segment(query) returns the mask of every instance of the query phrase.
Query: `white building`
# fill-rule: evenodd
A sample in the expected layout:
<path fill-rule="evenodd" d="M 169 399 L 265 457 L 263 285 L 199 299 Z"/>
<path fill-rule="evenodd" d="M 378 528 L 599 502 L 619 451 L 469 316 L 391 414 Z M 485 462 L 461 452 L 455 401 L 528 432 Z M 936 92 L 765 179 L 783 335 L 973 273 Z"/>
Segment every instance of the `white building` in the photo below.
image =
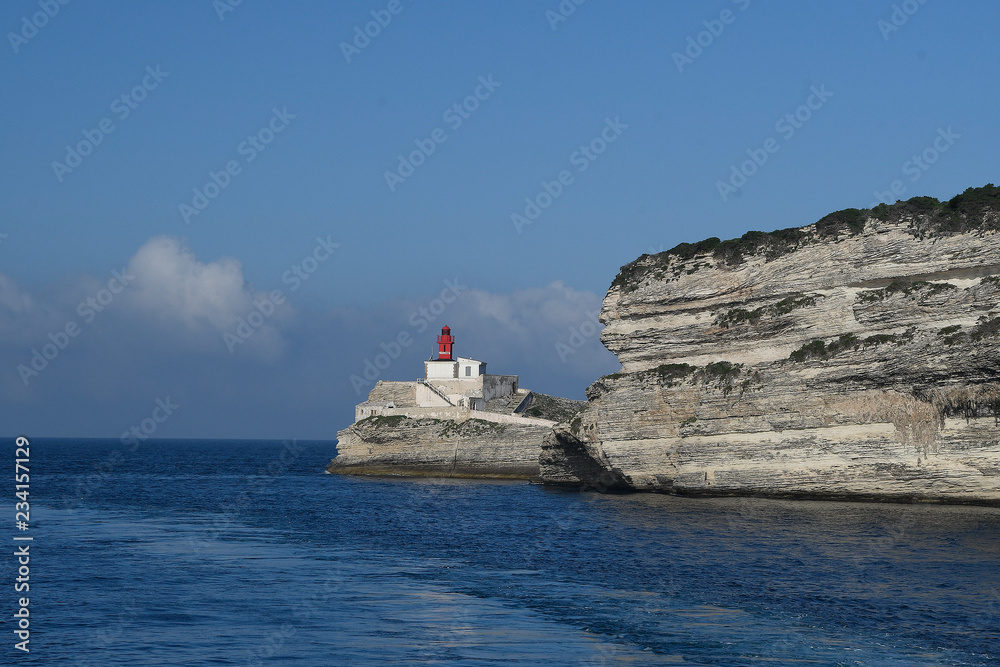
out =
<path fill-rule="evenodd" d="M 531 392 L 518 389 L 518 375 L 492 375 L 486 373 L 486 362 L 453 355 L 454 338 L 446 325 L 438 338 L 438 356 L 424 362 L 424 378 L 414 382 L 380 381 L 369 395 L 368 400 L 356 406 L 356 420 L 378 415 L 406 413 L 413 417 L 450 414 L 455 409 L 471 411 L 487 410 L 487 403 L 492 401 L 490 410 L 513 415 Z"/>
<path fill-rule="evenodd" d="M 473 380 L 486 374 L 486 363 L 469 358 L 457 357 L 457 360 L 431 360 L 425 361 L 425 379 L 458 379 Z"/>

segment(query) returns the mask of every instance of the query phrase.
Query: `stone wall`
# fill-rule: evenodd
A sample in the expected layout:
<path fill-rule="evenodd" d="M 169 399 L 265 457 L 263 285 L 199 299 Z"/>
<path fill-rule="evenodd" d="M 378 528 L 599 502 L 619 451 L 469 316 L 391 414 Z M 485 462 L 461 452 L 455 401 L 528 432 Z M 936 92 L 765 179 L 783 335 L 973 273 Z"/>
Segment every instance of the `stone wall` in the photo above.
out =
<path fill-rule="evenodd" d="M 525 417 L 517 415 L 509 415 L 460 407 L 399 408 L 391 408 L 387 407 L 379 410 L 379 415 L 388 416 L 405 416 L 413 418 L 425 418 L 460 422 L 470 418 L 500 424 L 520 424 L 532 426 L 549 427 L 556 425 L 555 421 L 543 419 Z"/>
<path fill-rule="evenodd" d="M 410 381 L 390 381 L 380 380 L 370 392 L 368 397 L 368 401 L 373 402 L 392 402 L 399 407 L 414 407 L 417 405 L 416 398 L 416 391 L 418 382 Z"/>

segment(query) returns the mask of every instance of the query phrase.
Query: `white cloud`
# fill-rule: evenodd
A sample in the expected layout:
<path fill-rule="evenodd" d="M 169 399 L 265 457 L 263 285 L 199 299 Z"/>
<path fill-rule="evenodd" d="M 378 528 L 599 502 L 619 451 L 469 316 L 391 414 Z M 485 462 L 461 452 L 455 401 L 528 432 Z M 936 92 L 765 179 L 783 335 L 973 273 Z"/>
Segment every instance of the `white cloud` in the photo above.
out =
<path fill-rule="evenodd" d="M 184 242 L 174 237 L 160 236 L 151 239 L 139 249 L 129 262 L 125 273 L 134 277 L 134 284 L 128 288 L 126 302 L 169 327 L 173 323 L 181 324 L 188 335 L 206 333 L 214 335 L 222 347 L 222 333 L 235 331 L 239 318 L 245 318 L 255 311 L 255 303 L 268 299 L 267 293 L 253 291 L 245 280 L 241 263 L 234 259 L 224 257 L 209 263 L 201 262 Z M 281 356 L 284 343 L 278 325 L 290 316 L 291 306 L 286 302 L 276 308 L 263 325 L 255 329 L 252 337 L 235 349 L 273 360 Z"/>
<path fill-rule="evenodd" d="M 125 273 L 134 276 L 134 284 L 129 290 L 130 301 L 146 311 L 165 319 L 174 319 L 197 328 L 207 323 L 217 330 L 223 330 L 251 306 L 251 295 L 246 288 L 241 263 L 234 259 L 226 258 L 207 264 L 200 261 L 189 248 L 176 238 L 162 236 L 151 239 L 139 249 L 129 262 Z"/>
<path fill-rule="evenodd" d="M 22 313 L 32 307 L 32 300 L 29 295 L 21 291 L 19 287 L 14 280 L 4 275 L 0 274 L 0 303 L 5 309 L 14 313 Z"/>
<path fill-rule="evenodd" d="M 517 290 L 509 294 L 496 294 L 472 289 L 461 299 L 472 306 L 475 316 L 491 318 L 511 335 L 539 338 L 557 333 L 579 324 L 590 312 L 599 311 L 602 297 L 592 292 L 574 290 L 557 281 L 543 287 Z"/>
<path fill-rule="evenodd" d="M 0 274 L 0 343 L 13 343 L 22 344 L 30 342 L 40 336 L 45 336 L 45 330 L 60 327 L 67 320 L 58 307 L 34 296 L 22 288 L 10 277 Z"/>

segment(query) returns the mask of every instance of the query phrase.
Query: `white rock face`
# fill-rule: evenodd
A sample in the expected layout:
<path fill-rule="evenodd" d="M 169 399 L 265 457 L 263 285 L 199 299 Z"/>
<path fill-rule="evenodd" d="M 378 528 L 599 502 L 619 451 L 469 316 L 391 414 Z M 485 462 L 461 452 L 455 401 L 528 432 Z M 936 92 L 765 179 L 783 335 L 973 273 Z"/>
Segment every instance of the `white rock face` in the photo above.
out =
<path fill-rule="evenodd" d="M 338 432 L 337 456 L 327 468 L 332 473 L 355 474 L 526 479 L 537 479 L 539 471 L 538 459 L 542 440 L 550 430 L 549 421 L 537 426 L 520 424 L 505 424 L 472 419 L 461 421 L 430 419 L 415 419 L 402 416 L 368 418 Z"/>
<path fill-rule="evenodd" d="M 569 425 L 556 428 L 542 447 L 542 479 L 555 483 L 694 494 L 733 494 L 958 502 L 1000 504 L 1000 242 L 995 212 L 987 212 L 976 232 L 928 234 L 926 216 L 897 216 L 893 222 L 868 218 L 861 233 L 818 234 L 814 225 L 800 229 L 792 251 L 767 249 L 729 265 L 707 253 L 684 259 L 668 255 L 644 256 L 627 266 L 606 295 L 602 311 L 603 342 L 621 360 L 623 372 L 599 380 L 588 389 L 589 407 Z"/>

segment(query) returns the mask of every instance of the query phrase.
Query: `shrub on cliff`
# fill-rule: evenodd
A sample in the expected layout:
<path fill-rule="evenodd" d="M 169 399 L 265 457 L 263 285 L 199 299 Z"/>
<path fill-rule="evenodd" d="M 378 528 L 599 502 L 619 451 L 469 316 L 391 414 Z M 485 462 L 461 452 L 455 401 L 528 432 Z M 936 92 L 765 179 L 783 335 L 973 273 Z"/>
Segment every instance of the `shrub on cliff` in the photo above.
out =
<path fill-rule="evenodd" d="M 793 351 L 789 358 L 793 361 L 798 362 L 802 362 L 807 359 L 816 357 L 820 358 L 824 358 L 829 355 L 824 340 L 815 340 L 804 345 L 797 350 Z"/>
<path fill-rule="evenodd" d="M 721 241 L 718 237 L 712 237 L 696 243 L 681 243 L 666 251 L 666 255 L 676 257 L 684 262 L 695 257 L 713 252 L 720 245 Z"/>
<path fill-rule="evenodd" d="M 752 256 L 763 256 L 766 261 L 772 261 L 805 245 L 829 240 L 843 234 L 853 235 L 862 233 L 869 217 L 885 222 L 898 222 L 906 218 L 911 219 L 910 228 L 915 235 L 937 237 L 977 230 L 1000 230 L 1000 187 L 989 184 L 979 188 L 969 188 L 946 202 L 941 202 L 935 198 L 919 196 L 892 204 L 880 204 L 871 209 L 848 208 L 828 214 L 810 226 L 786 228 L 769 232 L 749 231 L 739 238 L 721 241 L 716 236 L 694 243 L 681 243 L 666 251 L 653 255 L 645 255 L 622 267 L 612 284 L 630 292 L 650 275 L 657 277 L 668 275 L 667 269 L 672 268 L 675 279 L 684 273 L 689 274 L 708 264 L 683 265 L 698 257 L 711 255 L 719 265 L 731 267 L 739 266 Z"/>
<path fill-rule="evenodd" d="M 852 208 L 848 208 L 826 215 L 814 224 L 818 236 L 823 239 L 833 236 L 837 236 L 843 233 L 856 234 L 861 233 L 864 229 L 868 211 Z"/>
<path fill-rule="evenodd" d="M 713 255 L 716 260 L 728 266 L 735 266 L 743 263 L 748 256 L 764 255 L 766 261 L 770 261 L 790 252 L 799 247 L 808 234 L 800 228 L 786 228 L 770 232 L 750 231 L 739 238 L 720 242 L 713 251 Z"/>
<path fill-rule="evenodd" d="M 978 341 L 988 337 L 994 337 L 1000 334 L 1000 317 L 989 318 L 988 316 L 981 316 L 978 323 L 970 335 L 972 341 Z"/>
<path fill-rule="evenodd" d="M 674 386 L 696 370 L 696 368 L 685 363 L 679 364 L 663 364 L 647 372 L 655 376 L 660 384 L 666 386 Z"/>
<path fill-rule="evenodd" d="M 894 280 L 885 288 L 861 292 L 857 295 L 857 301 L 861 303 L 871 303 L 883 301 L 897 293 L 905 297 L 917 292 L 926 290 L 928 297 L 939 293 L 958 289 L 956 285 L 946 282 L 933 283 L 926 281 L 916 281 Z"/>
<path fill-rule="evenodd" d="M 913 218 L 912 228 L 922 236 L 938 237 L 978 230 L 1000 230 L 1000 189 L 991 183 L 979 188 L 969 188 L 944 203 L 932 197 L 915 197 L 891 206 L 880 205 L 873 210 L 874 215 L 884 221 L 900 221 L 905 215 Z"/>
<path fill-rule="evenodd" d="M 919 398 L 931 402 L 937 409 L 942 417 L 963 417 L 967 422 L 988 415 L 993 416 L 996 425 L 1000 427 L 1000 385 L 994 384 L 936 388 L 919 392 Z"/>
<path fill-rule="evenodd" d="M 947 202 L 948 210 L 968 216 L 979 216 L 989 211 L 997 211 L 1000 207 L 1000 189 L 992 184 L 979 188 L 968 188 L 962 194 L 957 195 Z"/>
<path fill-rule="evenodd" d="M 740 308 L 733 309 L 719 314 L 716 319 L 716 324 L 724 328 L 728 328 L 746 323 L 756 326 L 763 317 L 779 317 L 790 313 L 797 308 L 812 306 L 816 304 L 817 296 L 810 295 L 799 298 L 793 297 L 788 297 L 777 302 L 751 310 Z"/>
<path fill-rule="evenodd" d="M 823 359 L 849 349 L 854 350 L 869 342 L 871 338 L 862 341 L 854 333 L 847 333 L 828 343 L 822 340 L 814 340 L 791 353 L 789 358 L 795 362 L 802 362 L 811 358 L 818 358 Z"/>
<path fill-rule="evenodd" d="M 906 215 L 912 217 L 929 215 L 942 205 L 938 198 L 923 196 L 917 196 L 905 201 L 898 201 L 894 204 L 890 205 L 882 203 L 872 209 L 872 216 L 884 222 L 897 221 Z"/>

